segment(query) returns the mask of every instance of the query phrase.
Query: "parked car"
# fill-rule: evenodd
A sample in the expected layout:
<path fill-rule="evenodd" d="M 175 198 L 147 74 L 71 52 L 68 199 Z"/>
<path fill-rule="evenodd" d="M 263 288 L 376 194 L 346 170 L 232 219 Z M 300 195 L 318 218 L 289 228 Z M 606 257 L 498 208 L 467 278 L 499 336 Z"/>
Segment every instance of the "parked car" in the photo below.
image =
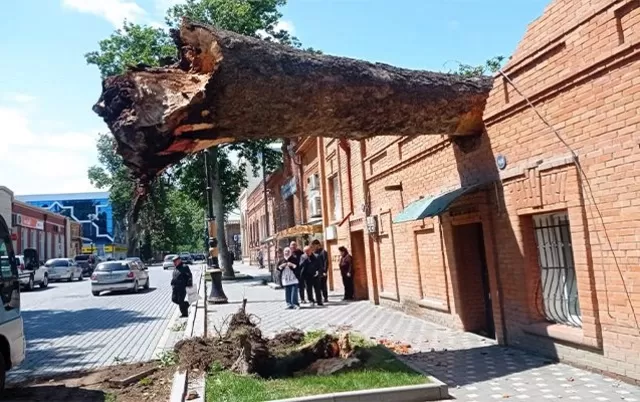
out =
<path fill-rule="evenodd" d="M 182 261 L 186 264 L 193 264 L 194 261 L 193 260 L 191 253 L 187 252 L 183 252 L 179 254 L 179 255 Z"/>
<path fill-rule="evenodd" d="M 91 254 L 80 254 L 73 258 L 77 265 L 81 267 L 84 276 L 90 276 L 94 269 L 97 262 L 97 257 Z"/>
<path fill-rule="evenodd" d="M 197 253 L 193 254 L 193 260 L 196 261 L 204 261 L 206 259 L 204 254 L 200 253 Z"/>
<path fill-rule="evenodd" d="M 49 280 L 54 281 L 64 280 L 71 281 L 74 279 L 83 280 L 82 268 L 77 265 L 74 260 L 66 258 L 56 258 L 46 261 L 45 266 L 48 271 Z"/>
<path fill-rule="evenodd" d="M 169 254 L 164 257 L 163 265 L 163 269 L 174 269 L 173 258 L 176 257 L 176 254 Z"/>
<path fill-rule="evenodd" d="M 150 289 L 150 282 L 148 269 L 144 266 L 135 261 L 123 261 L 105 262 L 98 264 L 91 277 L 91 291 L 94 296 L 99 296 L 102 291 L 129 291 L 134 293 L 138 292 L 141 285 L 144 289 Z"/>
<path fill-rule="evenodd" d="M 3 390 L 7 371 L 19 366 L 23 361 L 25 357 L 26 342 L 24 334 L 23 316 L 21 316 L 19 275 L 12 245 L 11 232 L 0 214 L 0 299 L 2 303 L 0 310 L 0 354 L 0 394 Z"/>
<path fill-rule="evenodd" d="M 48 287 L 49 280 L 49 276 L 47 268 L 39 262 L 37 250 L 28 248 L 23 251 L 25 254 L 15 256 L 18 268 L 20 284 L 23 289 L 33 290 L 37 284 L 42 288 Z"/>

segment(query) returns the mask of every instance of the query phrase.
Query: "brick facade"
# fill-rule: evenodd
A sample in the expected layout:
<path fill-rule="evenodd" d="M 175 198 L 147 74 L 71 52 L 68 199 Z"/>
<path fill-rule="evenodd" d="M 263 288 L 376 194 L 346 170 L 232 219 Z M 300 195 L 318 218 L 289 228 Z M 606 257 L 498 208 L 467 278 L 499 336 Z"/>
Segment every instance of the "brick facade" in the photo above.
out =
<path fill-rule="evenodd" d="M 528 96 L 537 110 L 532 110 L 505 78 L 498 74 L 484 113 L 487 132 L 478 138 L 454 138 L 432 134 L 416 138 L 378 137 L 363 141 L 320 140 L 318 167 L 311 156 L 302 161 L 304 172 L 319 171 L 322 177 L 323 219 L 332 266 L 331 286 L 341 291 L 337 248 L 342 245 L 352 251 L 356 264 L 356 297 L 396 308 L 438 323 L 494 337 L 502 343 L 520 347 L 579 365 L 640 381 L 640 233 L 639 171 L 640 75 L 638 56 L 640 33 L 640 1 L 576 1 L 556 0 L 533 22 L 504 71 L 520 91 Z M 395 224 L 392 219 L 414 200 L 474 186 L 435 217 Z M 370 235 L 365 227 L 368 216 L 377 218 L 378 232 Z M 537 111 L 559 132 L 567 147 L 535 112 Z M 499 170 L 495 159 L 503 156 L 507 165 Z M 573 152 L 578 156 L 579 164 L 574 163 Z"/>
<path fill-rule="evenodd" d="M 45 260 L 50 258 L 65 257 L 69 256 L 69 252 L 71 247 L 71 241 L 69 220 L 65 217 L 40 208 L 34 207 L 20 201 L 14 200 L 12 204 L 12 222 L 9 222 L 13 227 L 12 231 L 15 239 L 13 243 L 15 254 L 22 254 L 25 248 L 33 248 L 38 250 L 40 259 Z"/>

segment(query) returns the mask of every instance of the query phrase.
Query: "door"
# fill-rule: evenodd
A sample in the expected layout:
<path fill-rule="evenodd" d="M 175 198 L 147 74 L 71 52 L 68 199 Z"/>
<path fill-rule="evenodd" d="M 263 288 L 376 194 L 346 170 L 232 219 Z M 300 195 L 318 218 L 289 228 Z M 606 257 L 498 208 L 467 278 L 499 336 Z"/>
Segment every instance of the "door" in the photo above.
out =
<path fill-rule="evenodd" d="M 482 224 L 478 223 L 453 226 L 455 256 L 457 276 L 457 302 L 460 306 L 459 314 L 465 330 L 495 339 L 495 327 L 492 310 L 492 301 L 488 269 L 486 258 Z"/>
<path fill-rule="evenodd" d="M 351 233 L 351 242 L 353 262 L 354 295 L 356 299 L 361 300 L 369 299 L 367 277 L 367 270 L 364 235 L 364 231 L 360 230 Z"/>
<path fill-rule="evenodd" d="M 18 271 L 8 228 L 3 218 L 0 215 L 0 297 L 3 306 L 0 310 L 0 325 L 14 320 L 20 318 L 20 288 L 18 276 Z"/>

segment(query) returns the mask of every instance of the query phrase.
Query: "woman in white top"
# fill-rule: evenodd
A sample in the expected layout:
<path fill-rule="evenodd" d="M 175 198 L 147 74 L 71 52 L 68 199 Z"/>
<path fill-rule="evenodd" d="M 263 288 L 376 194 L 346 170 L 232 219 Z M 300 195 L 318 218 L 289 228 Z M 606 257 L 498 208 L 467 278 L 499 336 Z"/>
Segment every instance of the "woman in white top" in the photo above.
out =
<path fill-rule="evenodd" d="M 292 254 L 291 249 L 287 246 L 284 250 L 284 256 L 278 263 L 277 268 L 281 274 L 281 283 L 285 290 L 285 300 L 287 305 L 287 309 L 295 309 L 299 308 L 298 293 L 298 280 L 295 273 L 295 269 L 297 268 L 296 259 Z"/>

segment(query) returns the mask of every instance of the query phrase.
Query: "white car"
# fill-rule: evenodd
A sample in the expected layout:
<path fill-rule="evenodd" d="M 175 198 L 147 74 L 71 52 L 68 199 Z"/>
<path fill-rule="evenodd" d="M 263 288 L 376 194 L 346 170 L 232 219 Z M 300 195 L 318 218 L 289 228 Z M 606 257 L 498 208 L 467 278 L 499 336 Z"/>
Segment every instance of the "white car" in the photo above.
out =
<path fill-rule="evenodd" d="M 40 265 L 39 261 L 31 261 L 23 255 L 17 255 L 15 257 L 18 268 L 20 284 L 25 290 L 34 290 L 36 285 L 38 285 L 42 288 L 47 288 L 49 283 L 49 277 L 47 268 Z"/>
<path fill-rule="evenodd" d="M 173 269 L 174 267 L 173 258 L 177 256 L 176 254 L 169 254 L 164 257 L 163 266 L 163 268 L 164 270 L 169 269 Z"/>
<path fill-rule="evenodd" d="M 48 271 L 49 280 L 62 280 L 71 281 L 74 279 L 83 280 L 82 268 L 76 264 L 74 260 L 66 258 L 57 258 L 46 261 L 45 266 Z"/>

